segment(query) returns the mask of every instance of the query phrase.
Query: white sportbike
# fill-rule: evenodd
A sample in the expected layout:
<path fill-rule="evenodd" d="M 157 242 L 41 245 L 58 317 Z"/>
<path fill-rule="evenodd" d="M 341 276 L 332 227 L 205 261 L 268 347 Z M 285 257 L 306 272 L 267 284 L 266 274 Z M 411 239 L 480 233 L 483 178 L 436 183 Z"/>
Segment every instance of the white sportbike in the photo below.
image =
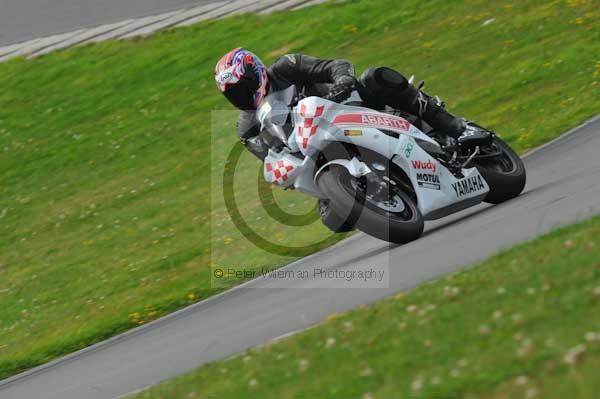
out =
<path fill-rule="evenodd" d="M 500 203 L 518 196 L 525 188 L 526 174 L 522 160 L 506 143 L 496 136 L 484 145 L 466 149 L 448 143 L 445 135 L 430 131 L 426 134 L 414 125 L 424 126 L 418 118 L 409 119 L 390 112 L 383 112 L 363 107 L 356 91 L 349 100 L 341 104 L 318 97 L 298 98 L 294 88 L 267 96 L 256 113 L 262 128 L 261 136 L 269 148 L 264 164 L 264 176 L 267 181 L 286 189 L 292 188 L 320 199 L 322 221 L 332 230 L 338 232 L 348 231 L 355 228 L 380 239 L 396 243 L 404 243 L 420 238 L 424 229 L 424 221 L 438 219 L 484 202 Z M 468 126 L 481 128 L 470 121 Z"/>

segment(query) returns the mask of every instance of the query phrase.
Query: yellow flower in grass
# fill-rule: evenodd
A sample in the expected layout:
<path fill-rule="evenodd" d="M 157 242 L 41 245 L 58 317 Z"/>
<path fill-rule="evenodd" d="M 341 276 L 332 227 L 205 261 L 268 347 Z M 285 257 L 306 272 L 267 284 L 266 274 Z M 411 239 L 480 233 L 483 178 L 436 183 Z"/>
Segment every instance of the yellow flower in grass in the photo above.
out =
<path fill-rule="evenodd" d="M 300 371 L 304 371 L 308 368 L 309 364 L 309 361 L 306 359 L 301 359 L 298 364 L 298 367 Z"/>
<path fill-rule="evenodd" d="M 333 321 L 340 318 L 342 315 L 338 313 L 334 313 L 327 316 L 327 321 Z"/>
<path fill-rule="evenodd" d="M 567 0 L 567 2 L 568 6 L 574 8 L 582 6 L 586 4 L 587 4 L 588 0 Z"/>
<path fill-rule="evenodd" d="M 600 62 L 598 62 L 597 61 L 596 66 L 593 76 L 596 77 L 600 77 Z"/>
<path fill-rule="evenodd" d="M 563 358 L 564 363 L 565 363 L 569 365 L 573 365 L 579 362 L 587 349 L 585 345 L 581 344 L 579 344 L 566 352 Z"/>

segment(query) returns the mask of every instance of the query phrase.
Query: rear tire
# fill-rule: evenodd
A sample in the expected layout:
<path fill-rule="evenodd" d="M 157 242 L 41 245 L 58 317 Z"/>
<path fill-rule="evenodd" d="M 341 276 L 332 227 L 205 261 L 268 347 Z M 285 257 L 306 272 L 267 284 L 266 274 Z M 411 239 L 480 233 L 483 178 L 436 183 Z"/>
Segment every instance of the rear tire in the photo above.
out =
<path fill-rule="evenodd" d="M 493 142 L 502 154 L 500 159 L 496 158 L 477 164 L 477 168 L 488 184 L 491 189 L 483 201 L 493 204 L 498 204 L 507 201 L 520 195 L 524 189 L 526 184 L 526 170 L 523 162 L 510 146 L 496 136 Z"/>
<path fill-rule="evenodd" d="M 349 183 L 353 178 L 343 166 L 333 165 L 322 172 L 318 179 L 318 187 L 329 200 L 329 207 L 331 211 L 345 221 L 345 225 L 351 225 L 364 232 L 377 238 L 394 243 L 406 243 L 417 239 L 422 235 L 424 228 L 424 220 L 418 208 L 408 194 L 402 192 L 397 194 L 404 204 L 404 211 L 397 213 L 389 212 L 374 205 L 361 197 L 361 193 L 353 188 Z"/>

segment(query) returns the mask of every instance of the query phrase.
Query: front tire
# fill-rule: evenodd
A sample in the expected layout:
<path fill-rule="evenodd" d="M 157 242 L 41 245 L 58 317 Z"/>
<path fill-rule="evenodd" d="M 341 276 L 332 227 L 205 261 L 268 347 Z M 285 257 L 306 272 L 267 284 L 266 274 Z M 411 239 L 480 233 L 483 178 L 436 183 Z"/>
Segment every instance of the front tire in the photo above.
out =
<path fill-rule="evenodd" d="M 329 206 L 334 213 L 344 219 L 346 224 L 354 226 L 358 229 L 374 237 L 393 243 L 406 243 L 417 239 L 422 235 L 424 228 L 424 219 L 412 198 L 407 194 L 400 191 L 396 193 L 393 200 L 397 201 L 401 200 L 404 205 L 402 211 L 394 212 L 383 209 L 370 202 L 356 187 L 355 183 L 357 179 L 350 175 L 346 168 L 338 165 L 333 165 L 322 172 L 318 179 L 318 187 L 329 200 Z"/>
<path fill-rule="evenodd" d="M 477 162 L 477 168 L 488 184 L 491 189 L 483 201 L 493 204 L 498 204 L 507 201 L 520 195 L 524 189 L 526 184 L 526 170 L 523 162 L 520 158 L 509 145 L 499 138 L 495 136 L 493 144 L 500 153 L 500 156 L 487 160 Z"/>
<path fill-rule="evenodd" d="M 354 229 L 354 226 L 350 223 L 344 218 L 335 213 L 331 208 L 329 204 L 330 202 L 329 200 L 321 199 L 319 201 L 319 211 L 322 223 L 334 233 L 343 233 L 348 232 Z"/>

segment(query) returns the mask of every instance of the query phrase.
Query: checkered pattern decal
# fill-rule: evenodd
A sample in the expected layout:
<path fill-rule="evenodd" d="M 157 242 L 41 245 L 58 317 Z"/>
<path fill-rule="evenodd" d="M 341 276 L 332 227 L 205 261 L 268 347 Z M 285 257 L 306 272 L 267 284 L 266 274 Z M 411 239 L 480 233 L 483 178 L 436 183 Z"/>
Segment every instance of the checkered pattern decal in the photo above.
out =
<path fill-rule="evenodd" d="M 324 111 L 324 105 L 317 106 L 314 114 L 308 114 L 306 105 L 304 103 L 300 105 L 300 115 L 303 119 L 303 123 L 298 126 L 297 136 L 301 139 L 301 149 L 307 149 L 309 145 L 311 138 L 317 134 L 318 130 L 318 118 L 322 116 Z"/>
<path fill-rule="evenodd" d="M 288 180 L 290 174 L 294 168 L 292 164 L 284 160 L 280 160 L 274 163 L 268 162 L 265 163 L 265 171 L 271 174 L 271 181 L 281 185 L 285 184 Z"/>

